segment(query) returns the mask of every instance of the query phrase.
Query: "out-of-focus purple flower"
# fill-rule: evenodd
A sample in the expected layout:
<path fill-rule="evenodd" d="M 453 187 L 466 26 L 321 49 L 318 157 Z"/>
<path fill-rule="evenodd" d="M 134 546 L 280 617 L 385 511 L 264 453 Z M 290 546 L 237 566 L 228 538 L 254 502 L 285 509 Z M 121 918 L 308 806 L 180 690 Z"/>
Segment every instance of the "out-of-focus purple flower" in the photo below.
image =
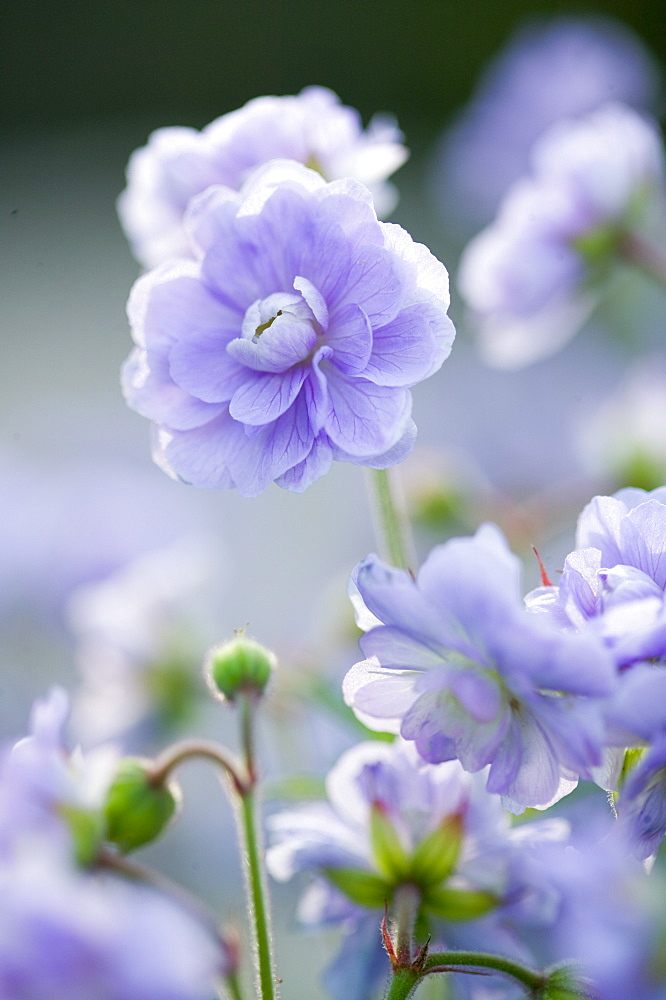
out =
<path fill-rule="evenodd" d="M 434 765 L 423 762 L 412 745 L 399 740 L 393 743 L 373 742 L 360 744 L 345 753 L 327 777 L 328 802 L 307 805 L 275 814 L 269 821 L 273 844 L 266 853 L 269 870 L 276 879 L 285 880 L 304 870 L 316 876 L 300 902 L 299 918 L 309 926 L 341 925 L 346 935 L 342 947 L 324 978 L 335 998 L 362 1000 L 387 976 L 387 966 L 378 929 L 383 906 L 403 882 L 419 892 L 421 916 L 429 922 L 433 940 L 439 947 L 493 950 L 524 958 L 524 953 L 502 918 L 506 907 L 518 911 L 532 892 L 532 905 L 541 889 L 527 884 L 531 853 L 542 843 L 566 836 L 566 823 L 549 820 L 513 830 L 497 798 L 486 793 L 482 777 L 467 774 L 456 760 Z M 543 915 L 535 905 L 530 915 L 537 921 Z M 372 879 L 378 883 L 373 897 Z"/>
<path fill-rule="evenodd" d="M 578 776 L 599 763 L 604 733 L 599 700 L 611 692 L 615 682 L 613 662 L 599 638 L 587 631 L 576 634 L 562 632 L 525 610 L 520 592 L 520 565 L 497 528 L 485 524 L 473 538 L 454 539 L 434 549 L 416 577 L 383 564 L 373 555 L 360 564 L 353 576 L 362 604 L 357 623 L 367 630 L 360 643 L 367 659 L 353 667 L 344 681 L 344 696 L 361 720 L 374 729 L 396 731 L 415 743 L 423 758 L 433 762 L 458 758 L 466 770 L 477 771 L 490 764 L 487 790 L 501 794 L 506 807 L 518 813 L 528 806 L 544 807 L 573 789 Z"/>
<path fill-rule="evenodd" d="M 558 120 L 587 114 L 611 99 L 648 111 L 655 103 L 659 80 L 658 67 L 636 36 L 626 26 L 608 19 L 561 17 L 523 25 L 485 72 L 468 107 L 443 137 L 434 169 L 433 186 L 448 220 L 456 221 L 470 233 L 489 223 L 509 186 L 527 171 L 530 150 L 540 134 Z"/>
<path fill-rule="evenodd" d="M 562 850 L 557 844 L 552 847 L 549 869 L 560 894 L 560 913 L 549 934 L 559 960 L 580 962 L 583 974 L 592 981 L 591 994 L 596 1000 L 661 1000 L 666 994 L 666 979 L 663 961 L 663 941 L 666 912 L 664 906 L 664 873 L 657 864 L 650 876 L 630 853 L 623 838 L 605 830 L 591 829 L 575 850 Z"/>
<path fill-rule="evenodd" d="M 202 626 L 192 606 L 195 595 L 200 599 L 201 584 L 210 581 L 213 568 L 212 549 L 205 538 L 184 538 L 172 546 L 139 557 L 122 570 L 99 582 L 86 585 L 73 592 L 68 605 L 69 624 L 77 642 L 76 657 L 82 680 L 72 706 L 72 730 L 84 745 L 90 746 L 131 734 L 139 724 L 168 728 L 189 717 L 192 712 L 200 670 L 200 652 L 206 643 L 196 644 Z"/>
<path fill-rule="evenodd" d="M 123 383 L 128 404 L 155 422 L 154 458 L 170 475 L 203 487 L 235 488 L 244 496 L 257 496 L 273 481 L 290 490 L 301 491 L 326 472 L 334 459 L 382 469 L 404 458 L 415 439 L 409 387 L 436 372 L 450 350 L 455 331 L 446 313 L 449 302 L 447 270 L 399 226 L 377 222 L 368 190 L 352 181 L 325 182 L 318 173 L 290 161 L 275 161 L 254 173 L 240 193 L 220 187 L 207 190 L 189 208 L 189 227 L 199 260 L 168 264 L 139 279 L 130 297 L 129 312 L 137 347 L 124 366 Z"/>
<path fill-rule="evenodd" d="M 12 855 L 36 838 L 46 839 L 65 856 L 88 851 L 102 834 L 101 813 L 108 787 L 118 761 L 118 750 L 108 745 L 88 754 L 70 753 L 65 746 L 63 730 L 69 710 L 68 697 L 62 688 L 54 688 L 46 699 L 37 701 L 33 707 L 29 735 L 5 751 L 0 761 L 0 857 Z"/>
<path fill-rule="evenodd" d="M 648 858 L 657 852 L 666 831 L 666 729 L 659 736 L 656 742 L 640 756 L 638 760 L 629 771 L 622 785 L 616 804 L 619 823 L 627 840 L 632 844 L 635 855 L 641 860 Z"/>
<path fill-rule="evenodd" d="M 388 214 L 398 199 L 394 188 L 385 179 L 405 162 L 408 152 L 402 144 L 402 134 L 389 115 L 375 116 L 364 132 L 358 111 L 342 105 L 334 93 L 323 87 L 307 87 L 297 96 L 255 98 L 239 109 L 218 118 L 201 131 L 181 127 L 162 128 L 152 133 L 146 146 L 134 152 L 127 167 L 127 187 L 118 200 L 118 213 L 135 255 L 145 267 L 153 267 L 172 257 L 190 256 L 192 249 L 182 222 L 189 200 L 213 184 L 239 189 L 252 170 L 272 159 L 292 159 L 318 170 L 328 181 L 350 176 L 371 188 L 379 214 Z"/>
<path fill-rule="evenodd" d="M 663 154 L 660 136 L 656 125 L 624 105 L 614 103 L 603 106 L 586 117 L 559 121 L 540 137 L 532 150 L 530 176 L 518 181 L 508 192 L 494 223 L 477 235 L 468 245 L 461 258 L 458 283 L 478 333 L 481 352 L 488 363 L 501 368 L 523 367 L 559 350 L 577 331 L 598 302 L 600 278 L 606 274 L 625 232 L 652 223 L 662 208 Z"/>
<path fill-rule="evenodd" d="M 144 887 L 103 876 L 78 873 L 50 855 L 48 844 L 41 849 L 22 853 L 9 864 L 0 864 L 0 990 L 2 997 L 47 1000 L 165 1000 L 210 1000 L 226 959 L 208 929 L 165 898 Z"/>

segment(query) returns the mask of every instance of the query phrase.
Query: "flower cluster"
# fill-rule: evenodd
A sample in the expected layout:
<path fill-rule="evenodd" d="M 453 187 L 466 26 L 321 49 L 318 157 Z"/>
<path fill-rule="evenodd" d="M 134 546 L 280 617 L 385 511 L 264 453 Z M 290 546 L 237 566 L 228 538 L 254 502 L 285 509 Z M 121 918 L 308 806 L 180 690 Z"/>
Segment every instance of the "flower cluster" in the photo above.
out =
<path fill-rule="evenodd" d="M 244 496 L 257 496 L 272 482 L 300 492 L 326 472 L 334 459 L 383 469 L 406 456 L 414 440 L 410 387 L 435 372 L 449 353 L 455 332 L 447 314 L 449 295 L 446 268 L 398 226 L 377 222 L 369 191 L 351 180 L 326 183 L 318 173 L 291 161 L 273 161 L 253 174 L 239 193 L 224 187 L 211 187 L 189 205 L 188 226 L 198 260 L 167 264 L 139 279 L 130 298 L 129 313 L 137 346 L 123 369 L 124 392 L 130 405 L 155 422 L 153 457 L 169 473 L 195 486 L 235 488 Z"/>

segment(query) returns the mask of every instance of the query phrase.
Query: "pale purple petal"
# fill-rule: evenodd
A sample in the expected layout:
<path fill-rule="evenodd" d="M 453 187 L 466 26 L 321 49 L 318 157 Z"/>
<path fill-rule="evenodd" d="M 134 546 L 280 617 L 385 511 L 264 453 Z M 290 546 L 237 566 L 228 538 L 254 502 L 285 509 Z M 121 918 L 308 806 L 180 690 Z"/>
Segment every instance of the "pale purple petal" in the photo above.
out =
<path fill-rule="evenodd" d="M 356 304 L 350 304 L 336 312 L 335 319 L 328 329 L 326 342 L 333 350 L 333 362 L 343 373 L 352 375 L 362 373 L 367 377 L 366 369 L 372 348 L 373 332 L 368 318 L 363 310 Z"/>
<path fill-rule="evenodd" d="M 332 441 L 350 455 L 368 456 L 373 453 L 380 454 L 393 446 L 402 436 L 411 412 L 411 397 L 406 390 L 377 386 L 363 379 L 344 378 L 332 369 L 331 362 L 326 362 L 326 373 L 328 390 L 332 411 L 325 424 L 325 429 Z"/>
<path fill-rule="evenodd" d="M 422 304 L 405 308 L 387 325 L 374 330 L 372 352 L 364 374 L 377 384 L 409 386 L 427 377 L 439 368 L 450 352 L 455 334 L 453 326 L 444 310 Z"/>
<path fill-rule="evenodd" d="M 292 369 L 284 374 L 273 374 L 262 372 L 246 371 L 244 382 L 235 392 L 229 403 L 229 413 L 236 420 L 251 425 L 263 425 L 273 421 L 287 410 L 294 401 L 308 373 L 305 366 Z"/>

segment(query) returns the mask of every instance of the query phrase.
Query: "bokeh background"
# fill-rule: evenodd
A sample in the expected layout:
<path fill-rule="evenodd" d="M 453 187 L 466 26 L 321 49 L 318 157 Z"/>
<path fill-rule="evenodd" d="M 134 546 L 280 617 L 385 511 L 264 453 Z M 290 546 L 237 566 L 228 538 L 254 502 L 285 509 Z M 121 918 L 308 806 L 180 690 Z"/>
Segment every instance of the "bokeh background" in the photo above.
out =
<path fill-rule="evenodd" d="M 193 536 L 203 536 L 210 562 L 205 595 L 194 600 L 195 639 L 189 656 L 249 621 L 252 634 L 278 650 L 285 674 L 265 741 L 269 759 L 302 765 L 304 742 L 311 770 L 326 767 L 350 735 L 336 725 L 294 710 L 287 698 L 319 669 L 335 684 L 356 655 L 344 586 L 352 566 L 375 546 L 361 469 L 339 466 L 301 497 L 272 488 L 256 500 L 202 492 L 171 481 L 150 464 L 147 422 L 125 408 L 118 385 L 118 370 L 131 345 L 125 314 L 126 296 L 139 271 L 117 222 L 115 208 L 129 154 L 161 125 L 199 126 L 261 94 L 292 94 L 313 83 L 329 86 L 368 120 L 377 110 L 395 113 L 413 155 L 395 178 L 402 199 L 392 217 L 454 269 L 462 238 L 438 202 L 436 152 L 440 138 L 469 98 L 484 67 L 523 22 L 567 15 L 615 18 L 634 31 L 662 66 L 666 63 L 666 10 L 652 0 L 570 4 L 513 0 L 354 0 L 186 0 L 71 0 L 67 3 L 5 1 L 0 5 L 2 132 L 0 171 L 1 338 L 0 404 L 0 738 L 23 732 L 31 702 L 57 680 L 73 690 L 81 683 L 80 642 L 72 630 L 71 597 L 77 587 L 119 571 L 138 555 Z M 450 522 L 470 531 L 484 515 L 500 520 L 519 549 L 534 541 L 553 566 L 571 546 L 575 514 L 587 499 L 591 473 L 575 440 L 576 422 L 620 380 L 628 356 L 594 327 L 560 355 L 519 374 L 482 370 L 464 333 L 441 373 L 414 392 L 420 446 L 405 471 L 405 488 L 422 520 L 417 542 L 422 551 L 445 534 Z M 219 902 L 208 860 L 232 839 L 229 815 L 211 816 L 204 810 L 216 789 L 197 773 L 187 790 L 203 819 L 191 822 L 156 859 L 184 870 L 186 880 Z M 218 860 L 220 882 L 228 883 L 228 911 L 237 908 L 238 875 Z M 197 722 L 203 732 L 227 731 L 213 705 Z M 653 308 L 640 321 L 658 338 L 662 324 Z M 537 584 L 537 567 L 526 567 L 526 586 Z M 323 958 L 309 946 L 307 960 L 314 968 Z"/>

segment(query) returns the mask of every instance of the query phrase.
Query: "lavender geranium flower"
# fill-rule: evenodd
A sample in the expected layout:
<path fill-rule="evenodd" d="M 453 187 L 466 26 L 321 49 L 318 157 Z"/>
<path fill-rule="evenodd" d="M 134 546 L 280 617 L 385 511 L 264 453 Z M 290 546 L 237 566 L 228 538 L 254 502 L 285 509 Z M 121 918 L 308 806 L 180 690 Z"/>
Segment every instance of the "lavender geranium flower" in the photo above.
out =
<path fill-rule="evenodd" d="M 327 777 L 328 802 L 304 805 L 274 814 L 269 821 L 272 843 L 267 854 L 268 869 L 277 880 L 286 880 L 305 870 L 314 876 L 299 905 L 299 917 L 306 926 L 341 926 L 344 932 L 343 946 L 324 976 L 326 984 L 336 999 L 363 1000 L 386 978 L 388 969 L 379 931 L 382 909 L 405 886 L 418 894 L 420 914 L 438 947 L 496 950 L 523 959 L 526 954 L 512 934 L 505 915 L 510 908 L 513 916 L 531 895 L 530 919 L 539 921 L 539 885 L 527 886 L 531 856 L 540 844 L 566 836 L 566 824 L 556 820 L 513 829 L 496 796 L 487 795 L 482 776 L 468 775 L 456 760 L 434 765 L 422 761 L 412 744 L 399 740 L 391 744 L 375 741 L 357 745 L 343 755 Z"/>
<path fill-rule="evenodd" d="M 38 998 L 44 1000 L 208 1000 L 213 996 L 227 959 L 211 930 L 168 900 L 142 886 L 99 875 L 85 875 L 68 867 L 50 853 L 48 844 L 40 844 L 40 851 L 23 852 L 9 864 L 0 862 L 0 995 L 7 998 Z"/>
<path fill-rule="evenodd" d="M 549 935 L 558 960 L 579 961 L 584 975 L 591 980 L 590 995 L 599 1000 L 661 1000 L 666 994 L 666 979 L 663 962 L 663 937 L 666 916 L 663 873 L 657 865 L 650 876 L 631 854 L 623 838 L 605 828 L 590 828 L 579 841 L 576 850 L 563 850 L 556 844 L 551 848 L 549 869 L 560 894 L 559 915 Z"/>
<path fill-rule="evenodd" d="M 600 283 L 628 231 L 650 224 L 662 212 L 663 159 L 661 139 L 655 124 L 620 104 L 607 104 L 584 118 L 560 121 L 539 138 L 532 152 L 530 176 L 516 183 L 507 194 L 494 223 L 471 240 L 460 261 L 459 286 L 480 339 L 480 347 L 486 362 L 501 368 L 522 367 L 555 352 L 573 336 L 597 305 Z"/>
<path fill-rule="evenodd" d="M 188 223 L 198 260 L 168 264 L 139 279 L 130 298 L 129 313 L 137 346 L 123 370 L 124 393 L 130 405 L 155 422 L 154 459 L 171 475 L 198 486 L 236 488 L 243 496 L 256 496 L 272 482 L 299 492 L 326 472 L 334 459 L 382 468 L 403 459 L 414 439 L 409 387 L 435 372 L 449 353 L 455 332 L 446 312 L 449 302 L 447 273 L 442 264 L 398 226 L 377 222 L 368 191 L 351 180 L 326 183 L 319 174 L 290 161 L 276 161 L 254 173 L 240 194 L 228 188 L 211 188 L 192 203 Z"/>
<path fill-rule="evenodd" d="M 319 170 L 328 181 L 350 176 L 371 188 L 379 214 L 388 214 L 398 198 L 394 188 L 385 181 L 408 158 L 400 132 L 390 116 L 375 116 L 364 132 L 358 111 L 342 105 L 334 93 L 323 87 L 307 87 L 297 96 L 255 98 L 240 109 L 219 117 L 200 132 L 191 128 L 162 128 L 152 133 L 146 146 L 134 152 L 127 167 L 127 186 L 117 202 L 120 218 L 138 261 L 150 268 L 172 257 L 190 256 L 191 247 L 182 221 L 190 199 L 216 183 L 238 189 L 252 170 L 272 159 L 292 159 Z"/>
<path fill-rule="evenodd" d="M 543 807 L 570 791 L 580 774 L 599 764 L 604 732 L 599 700 L 611 692 L 615 681 L 613 662 L 599 638 L 591 633 L 567 634 L 525 610 L 519 590 L 519 564 L 496 527 L 486 524 L 474 538 L 454 539 L 434 549 L 414 580 L 406 571 L 391 569 L 372 555 L 357 567 L 353 578 L 360 596 L 359 626 L 367 630 L 360 643 L 367 660 L 355 665 L 344 680 L 345 697 L 360 719 L 373 729 L 393 731 L 414 742 L 422 756 L 433 763 L 457 757 L 467 771 L 478 771 L 490 763 L 487 790 L 501 794 L 508 809 L 519 812 L 529 805 Z"/>

